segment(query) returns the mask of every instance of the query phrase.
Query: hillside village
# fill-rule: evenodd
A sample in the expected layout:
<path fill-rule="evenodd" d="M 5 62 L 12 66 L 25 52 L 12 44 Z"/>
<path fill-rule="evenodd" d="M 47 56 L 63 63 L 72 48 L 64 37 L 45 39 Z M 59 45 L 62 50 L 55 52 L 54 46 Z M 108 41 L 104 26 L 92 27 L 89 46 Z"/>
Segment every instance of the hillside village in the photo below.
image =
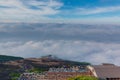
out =
<path fill-rule="evenodd" d="M 68 78 L 81 75 L 90 75 L 90 73 L 86 70 L 80 67 L 81 66 L 75 66 L 77 67 L 63 68 L 51 68 L 47 71 L 42 73 L 37 74 L 39 73 L 24 73 L 20 76 L 19 80 L 66 80 Z"/>
<path fill-rule="evenodd" d="M 18 58 L 15 60 L 11 59 L 13 60 L 6 61 L 6 58 L 4 58 L 4 61 L 3 59 L 0 65 L 0 76 L 2 80 L 15 80 L 19 78 L 21 74 L 27 73 L 31 73 L 30 74 L 34 72 L 35 73 L 39 73 L 49 71 L 50 68 L 69 68 L 73 66 L 78 66 L 80 65 L 84 67 L 85 66 L 90 64 L 86 62 L 78 62 L 66 60 L 60 59 L 54 56 L 48 55 L 46 56 L 44 56 L 40 58 L 22 58 L 18 59 Z M 8 59 L 8 56 L 7 57 Z"/>
<path fill-rule="evenodd" d="M 29 58 L 25 59 L 17 57 L 12 57 L 15 60 L 6 61 L 6 59 L 2 60 L 0 68 L 1 71 L 0 74 L 2 80 L 69 80 L 67 79 L 72 78 L 78 76 L 89 76 L 94 77 L 100 80 L 120 80 L 120 66 L 114 65 L 115 64 L 104 63 L 100 65 L 91 65 L 90 63 L 84 62 L 79 62 L 71 61 L 60 59 L 54 56 L 50 55 L 46 56 L 44 56 L 40 58 Z M 9 57 L 11 58 L 11 56 Z M 8 56 L 7 57 L 8 59 Z"/>
<path fill-rule="evenodd" d="M 105 63 L 107 64 L 97 65 L 89 65 L 85 68 L 84 69 L 79 66 L 68 68 L 51 68 L 47 71 L 43 73 L 38 73 L 40 74 L 36 73 L 23 73 L 18 80 L 67 80 L 69 78 L 77 76 L 92 76 L 98 78 L 100 80 L 120 80 L 120 67 L 113 64 Z"/>

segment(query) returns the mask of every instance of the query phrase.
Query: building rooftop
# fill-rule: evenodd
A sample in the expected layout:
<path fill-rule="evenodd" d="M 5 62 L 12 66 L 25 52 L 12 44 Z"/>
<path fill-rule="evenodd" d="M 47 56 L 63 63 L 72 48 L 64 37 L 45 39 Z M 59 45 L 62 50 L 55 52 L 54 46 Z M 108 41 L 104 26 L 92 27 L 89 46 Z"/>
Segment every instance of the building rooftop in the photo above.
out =
<path fill-rule="evenodd" d="M 105 64 L 101 65 L 97 65 L 93 66 L 94 69 L 97 75 L 97 77 L 102 78 L 120 78 L 120 67 L 118 66 L 116 66 L 112 64 Z"/>

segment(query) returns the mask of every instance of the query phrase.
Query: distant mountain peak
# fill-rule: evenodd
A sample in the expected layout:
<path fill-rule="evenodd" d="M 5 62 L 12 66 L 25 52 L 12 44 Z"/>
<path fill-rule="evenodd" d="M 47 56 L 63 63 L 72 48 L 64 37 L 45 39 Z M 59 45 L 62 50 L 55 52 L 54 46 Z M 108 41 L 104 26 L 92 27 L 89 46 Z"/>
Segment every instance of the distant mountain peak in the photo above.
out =
<path fill-rule="evenodd" d="M 54 55 L 47 55 L 45 56 L 40 57 L 42 58 L 51 59 L 59 60 L 61 59 Z"/>

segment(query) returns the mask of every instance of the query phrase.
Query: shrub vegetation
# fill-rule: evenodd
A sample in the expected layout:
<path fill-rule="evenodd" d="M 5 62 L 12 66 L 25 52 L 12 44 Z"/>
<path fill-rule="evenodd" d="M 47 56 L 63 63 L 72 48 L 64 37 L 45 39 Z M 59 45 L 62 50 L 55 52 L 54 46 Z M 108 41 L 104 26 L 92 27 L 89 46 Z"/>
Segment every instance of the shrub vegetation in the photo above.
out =
<path fill-rule="evenodd" d="M 97 78 L 90 76 L 78 76 L 76 77 L 70 78 L 67 80 L 99 80 Z"/>

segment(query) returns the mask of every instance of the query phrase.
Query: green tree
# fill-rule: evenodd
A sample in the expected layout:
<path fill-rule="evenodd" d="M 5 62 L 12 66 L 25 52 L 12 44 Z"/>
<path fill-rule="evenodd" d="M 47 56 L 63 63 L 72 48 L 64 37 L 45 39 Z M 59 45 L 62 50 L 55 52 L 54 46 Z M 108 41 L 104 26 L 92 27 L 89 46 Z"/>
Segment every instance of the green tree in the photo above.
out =
<path fill-rule="evenodd" d="M 20 77 L 20 73 L 12 73 L 10 74 L 11 80 L 16 80 Z"/>
<path fill-rule="evenodd" d="M 70 78 L 67 80 L 99 80 L 97 78 L 90 76 L 80 76 L 76 77 Z"/>
<path fill-rule="evenodd" d="M 39 68 L 34 68 L 30 70 L 27 71 L 29 72 L 40 73 L 44 72 L 44 70 Z"/>

